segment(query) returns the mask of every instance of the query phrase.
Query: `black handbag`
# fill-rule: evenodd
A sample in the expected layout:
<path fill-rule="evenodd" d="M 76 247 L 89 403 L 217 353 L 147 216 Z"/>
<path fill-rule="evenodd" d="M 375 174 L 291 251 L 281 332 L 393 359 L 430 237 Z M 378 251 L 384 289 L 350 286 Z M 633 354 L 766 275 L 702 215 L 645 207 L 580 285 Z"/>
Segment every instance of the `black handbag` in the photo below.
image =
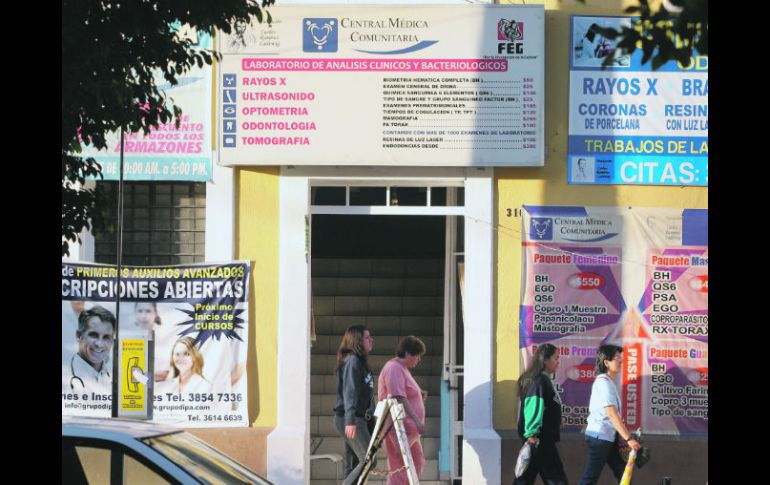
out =
<path fill-rule="evenodd" d="M 638 468 L 642 468 L 650 459 L 650 449 L 642 443 L 641 437 L 635 437 L 633 438 L 642 445 L 636 456 L 635 463 Z M 627 462 L 631 449 L 625 440 L 619 439 L 618 442 L 619 452 L 622 459 Z"/>

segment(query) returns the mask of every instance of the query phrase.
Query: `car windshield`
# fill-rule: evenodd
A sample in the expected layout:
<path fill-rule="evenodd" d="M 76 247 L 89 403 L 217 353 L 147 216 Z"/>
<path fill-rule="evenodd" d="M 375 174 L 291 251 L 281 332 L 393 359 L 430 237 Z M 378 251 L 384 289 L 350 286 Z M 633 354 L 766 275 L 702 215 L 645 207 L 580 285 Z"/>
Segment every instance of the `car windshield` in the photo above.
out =
<path fill-rule="evenodd" d="M 255 473 L 187 432 L 180 432 L 165 435 L 142 439 L 142 441 L 180 466 L 205 484 L 248 484 L 271 485 Z"/>

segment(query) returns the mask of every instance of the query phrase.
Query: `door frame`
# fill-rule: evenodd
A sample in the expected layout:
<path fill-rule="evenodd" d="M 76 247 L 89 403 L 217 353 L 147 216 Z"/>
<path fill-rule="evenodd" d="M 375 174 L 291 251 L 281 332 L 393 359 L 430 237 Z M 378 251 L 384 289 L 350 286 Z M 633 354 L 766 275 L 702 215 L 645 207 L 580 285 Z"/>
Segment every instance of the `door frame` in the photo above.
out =
<path fill-rule="evenodd" d="M 267 466 L 269 480 L 284 484 L 307 484 L 310 479 L 310 324 L 311 314 L 310 221 L 312 213 L 329 213 L 453 215 L 465 217 L 465 298 L 464 379 L 463 479 L 471 483 L 501 483 L 501 438 L 493 429 L 494 330 L 493 309 L 494 172 L 492 168 L 295 167 L 281 167 L 280 182 L 279 276 L 277 410 L 276 427 L 268 437 Z M 355 207 L 331 206 L 311 209 L 310 198 L 311 186 L 336 185 L 465 186 L 465 207 L 376 207 L 366 211 Z"/>

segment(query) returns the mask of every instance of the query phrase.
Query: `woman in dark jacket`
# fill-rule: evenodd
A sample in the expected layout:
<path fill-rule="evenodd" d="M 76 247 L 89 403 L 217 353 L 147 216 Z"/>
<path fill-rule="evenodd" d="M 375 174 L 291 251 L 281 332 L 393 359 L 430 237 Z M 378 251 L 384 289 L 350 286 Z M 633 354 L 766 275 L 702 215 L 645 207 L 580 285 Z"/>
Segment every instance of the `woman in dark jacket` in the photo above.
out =
<path fill-rule="evenodd" d="M 345 441 L 344 469 L 345 485 L 355 482 L 360 472 L 371 437 L 367 422 L 371 418 L 374 408 L 373 394 L 374 386 L 373 375 L 367 361 L 367 357 L 373 346 L 373 338 L 364 325 L 353 325 L 346 330 L 337 352 L 336 383 L 335 428 Z"/>
<path fill-rule="evenodd" d="M 527 368 L 520 377 L 518 382 L 520 402 L 518 425 L 518 432 L 521 438 L 534 447 L 529 466 L 523 474 L 514 481 L 515 485 L 533 485 L 539 473 L 546 485 L 567 485 L 568 483 L 556 444 L 560 439 L 561 414 L 562 410 L 561 400 L 551 381 L 551 375 L 555 374 L 559 364 L 559 353 L 554 345 L 546 343 L 538 347 Z"/>

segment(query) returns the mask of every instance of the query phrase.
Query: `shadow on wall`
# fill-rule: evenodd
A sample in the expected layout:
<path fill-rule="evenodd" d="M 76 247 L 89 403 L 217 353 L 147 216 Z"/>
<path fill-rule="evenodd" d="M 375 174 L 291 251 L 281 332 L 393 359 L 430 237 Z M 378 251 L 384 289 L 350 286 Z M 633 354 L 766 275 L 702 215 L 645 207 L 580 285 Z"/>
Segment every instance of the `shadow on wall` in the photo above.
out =
<path fill-rule="evenodd" d="M 679 440 L 673 438 L 648 436 L 644 438 L 644 444 L 651 449 L 651 459 L 645 466 L 634 470 L 633 482 L 638 484 L 659 485 L 664 477 L 671 477 L 671 485 L 704 485 L 708 480 L 708 442 L 707 438 Z M 587 452 L 583 434 L 570 433 L 569 435 L 563 435 L 558 447 L 569 483 L 577 484 L 585 464 Z M 508 475 L 503 475 L 502 483 L 513 483 L 513 467 L 521 445 L 519 437 L 503 440 L 503 461 L 510 461 Z M 597 485 L 616 485 L 617 483 L 608 466 L 605 467 Z M 502 471 L 506 471 L 505 464 Z"/>
<path fill-rule="evenodd" d="M 248 326 L 248 342 L 250 343 L 246 366 L 247 387 L 248 409 L 248 413 L 249 425 L 254 422 L 260 411 L 259 378 L 259 368 L 255 350 L 257 339 L 256 331 L 257 319 L 253 299 L 249 302 L 249 315 L 250 323 Z M 252 260 L 252 270 L 249 275 L 249 289 L 255 288 L 255 262 Z"/>
<path fill-rule="evenodd" d="M 635 468 L 633 476 L 634 484 L 659 485 L 664 477 L 670 477 L 673 485 L 704 485 L 708 480 L 708 437 L 686 438 L 648 435 L 642 435 L 643 443 L 651 449 L 651 459 L 643 468 Z M 564 465 L 566 475 L 570 484 L 578 483 L 586 461 L 587 451 L 583 433 L 562 433 L 560 442 L 557 446 Z M 514 465 L 522 444 L 516 430 L 499 431 L 502 437 L 501 483 L 506 484 L 512 483 L 514 479 Z M 498 383 L 499 387 L 510 396 L 514 396 L 518 404 L 517 382 L 513 379 Z M 607 465 L 597 485 L 614 485 L 618 484 Z M 515 415 L 517 420 L 518 414 L 517 408 Z"/>
<path fill-rule="evenodd" d="M 465 394 L 465 406 L 464 423 L 467 430 L 469 412 L 468 409 L 482 409 L 488 405 L 488 399 L 492 398 L 493 387 L 491 380 L 483 384 L 474 388 Z M 505 469 L 505 456 L 501 455 L 501 463 L 490 462 L 482 463 L 482 475 L 484 478 L 484 483 L 497 483 L 494 478 L 502 476 L 503 480 L 499 483 L 511 483 L 513 479 L 506 481 L 499 468 Z M 494 448 L 499 445 L 493 441 L 481 440 L 470 444 L 477 456 L 483 457 L 493 453 L 496 454 L 500 451 Z M 493 421 L 493 415 L 490 408 L 489 421 Z"/>

